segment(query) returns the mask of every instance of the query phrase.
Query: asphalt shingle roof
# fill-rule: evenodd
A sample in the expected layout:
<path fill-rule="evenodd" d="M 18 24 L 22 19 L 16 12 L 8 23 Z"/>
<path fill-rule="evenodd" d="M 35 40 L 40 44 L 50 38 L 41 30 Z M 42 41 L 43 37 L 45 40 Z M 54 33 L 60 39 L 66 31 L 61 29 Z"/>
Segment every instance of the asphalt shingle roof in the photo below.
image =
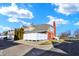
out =
<path fill-rule="evenodd" d="M 25 33 L 35 33 L 40 32 L 49 31 L 47 30 L 51 27 L 53 27 L 53 26 L 46 24 L 42 24 L 40 25 L 34 25 L 32 26 L 34 29 L 30 31 L 26 31 Z M 26 26 L 25 28 L 27 28 Z"/>

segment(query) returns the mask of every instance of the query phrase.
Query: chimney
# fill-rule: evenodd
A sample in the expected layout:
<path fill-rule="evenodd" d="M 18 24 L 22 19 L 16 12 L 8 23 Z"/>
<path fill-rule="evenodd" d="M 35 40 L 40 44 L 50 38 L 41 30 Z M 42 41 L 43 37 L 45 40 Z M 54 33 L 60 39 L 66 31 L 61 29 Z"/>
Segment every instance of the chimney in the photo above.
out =
<path fill-rule="evenodd" d="M 53 25 L 54 31 L 53 31 L 55 38 L 56 36 L 56 25 L 55 21 L 53 21 Z"/>

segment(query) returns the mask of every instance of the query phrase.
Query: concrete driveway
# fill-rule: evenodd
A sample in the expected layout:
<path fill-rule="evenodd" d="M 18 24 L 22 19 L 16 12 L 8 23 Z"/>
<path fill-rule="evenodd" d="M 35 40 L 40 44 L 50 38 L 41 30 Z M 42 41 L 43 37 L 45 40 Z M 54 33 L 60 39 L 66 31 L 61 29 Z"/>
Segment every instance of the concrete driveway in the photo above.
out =
<path fill-rule="evenodd" d="M 37 56 L 35 55 L 40 56 L 79 56 L 79 41 L 75 40 L 71 40 L 63 43 L 55 44 L 54 43 L 54 48 L 53 48 L 49 50 L 35 49 L 37 48 L 32 49 L 32 50 L 25 54 L 25 56 Z"/>
<path fill-rule="evenodd" d="M 0 40 L 0 56 L 22 56 L 23 55 L 33 48 L 32 46 L 28 46 L 23 44 L 11 41 L 4 40 Z"/>

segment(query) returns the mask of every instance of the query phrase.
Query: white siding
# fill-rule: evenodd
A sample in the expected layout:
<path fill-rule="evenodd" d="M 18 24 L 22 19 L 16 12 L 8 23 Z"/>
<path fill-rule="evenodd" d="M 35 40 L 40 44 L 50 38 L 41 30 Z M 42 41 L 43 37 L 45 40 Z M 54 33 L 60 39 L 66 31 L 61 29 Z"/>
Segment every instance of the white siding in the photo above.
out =
<path fill-rule="evenodd" d="M 48 38 L 47 34 L 35 33 L 31 33 L 27 34 L 24 34 L 24 40 L 47 40 L 47 36 Z"/>
<path fill-rule="evenodd" d="M 7 35 L 8 39 L 14 40 L 14 35 Z"/>

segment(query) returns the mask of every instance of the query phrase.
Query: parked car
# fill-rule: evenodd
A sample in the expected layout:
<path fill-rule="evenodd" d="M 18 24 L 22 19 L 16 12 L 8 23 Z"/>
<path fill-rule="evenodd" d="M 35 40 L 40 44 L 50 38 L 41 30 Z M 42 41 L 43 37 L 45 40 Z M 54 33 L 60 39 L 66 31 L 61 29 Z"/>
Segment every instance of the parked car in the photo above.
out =
<path fill-rule="evenodd" d="M 6 35 L 8 36 L 0 35 L 0 39 L 2 40 L 13 41 L 14 40 L 13 36 L 10 36 Z"/>
<path fill-rule="evenodd" d="M 3 39 L 7 36 L 2 35 L 0 35 L 0 39 Z"/>

